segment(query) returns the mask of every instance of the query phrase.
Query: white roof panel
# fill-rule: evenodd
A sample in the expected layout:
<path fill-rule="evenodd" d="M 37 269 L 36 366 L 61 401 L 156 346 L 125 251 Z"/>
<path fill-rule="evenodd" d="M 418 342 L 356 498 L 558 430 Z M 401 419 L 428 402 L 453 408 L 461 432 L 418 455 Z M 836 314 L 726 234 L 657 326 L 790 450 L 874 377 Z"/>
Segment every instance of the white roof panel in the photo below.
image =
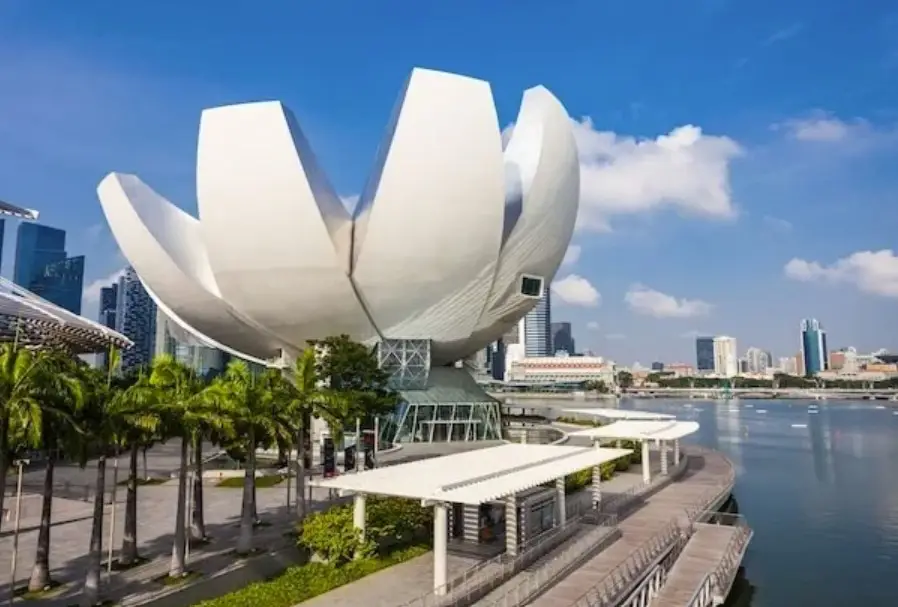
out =
<path fill-rule="evenodd" d="M 694 433 L 699 429 L 699 423 L 691 421 L 644 421 L 626 420 L 618 421 L 608 425 L 569 433 L 570 436 L 603 439 L 659 440 L 676 440 Z"/>
<path fill-rule="evenodd" d="M 519 492 L 574 472 L 618 458 L 630 452 L 626 450 L 544 445 L 505 444 L 499 446 L 454 454 L 356 473 L 313 482 L 314 486 L 346 491 L 420 499 L 476 504 Z"/>
<path fill-rule="evenodd" d="M 676 418 L 672 415 L 649 412 L 627 410 L 612 408 L 573 408 L 571 409 L 564 409 L 564 412 L 580 415 L 599 417 L 616 420 L 622 419 L 643 420 L 666 420 Z"/>

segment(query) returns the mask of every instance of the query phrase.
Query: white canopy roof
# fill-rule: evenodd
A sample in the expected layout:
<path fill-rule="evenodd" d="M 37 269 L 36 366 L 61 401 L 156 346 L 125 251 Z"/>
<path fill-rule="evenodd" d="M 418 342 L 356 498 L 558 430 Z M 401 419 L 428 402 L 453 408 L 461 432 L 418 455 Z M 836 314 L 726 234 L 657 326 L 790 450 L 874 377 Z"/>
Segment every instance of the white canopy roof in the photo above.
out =
<path fill-rule="evenodd" d="M 676 440 L 694 433 L 699 429 L 699 423 L 691 421 L 643 421 L 628 420 L 616 422 L 605 426 L 586 429 L 569 433 L 573 437 L 586 437 L 596 439 L 661 440 Z"/>
<path fill-rule="evenodd" d="M 498 446 L 386 467 L 313 482 L 314 486 L 352 492 L 456 503 L 479 504 L 517 493 L 587 468 L 617 459 L 632 452 L 625 449 L 539 445 L 506 444 Z"/>
<path fill-rule="evenodd" d="M 564 409 L 564 413 L 571 413 L 579 415 L 599 417 L 615 420 L 623 419 L 642 420 L 667 420 L 676 418 L 672 415 L 649 412 L 628 410 L 612 408 L 573 408 L 571 409 Z"/>

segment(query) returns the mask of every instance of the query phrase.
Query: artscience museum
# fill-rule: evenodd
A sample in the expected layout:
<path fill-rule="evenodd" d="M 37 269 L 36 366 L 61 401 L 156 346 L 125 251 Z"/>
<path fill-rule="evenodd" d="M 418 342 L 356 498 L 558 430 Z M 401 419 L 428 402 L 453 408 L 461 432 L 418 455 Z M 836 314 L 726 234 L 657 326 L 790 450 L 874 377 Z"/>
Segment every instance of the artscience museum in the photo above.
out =
<path fill-rule="evenodd" d="M 133 174 L 109 173 L 98 186 L 99 199 L 115 239 L 158 306 L 171 320 L 202 343 L 267 366 L 290 364 L 310 340 L 343 333 L 377 347 L 380 361 L 407 400 L 389 426 L 390 441 L 499 439 L 499 409 L 457 363 L 501 337 L 537 303 L 556 273 L 570 241 L 578 209 L 579 164 L 571 122 L 562 104 L 543 86 L 525 90 L 512 135 L 504 142 L 489 83 L 478 79 L 416 68 L 405 83 L 355 210 L 348 211 L 325 174 L 293 114 L 279 101 L 248 103 L 204 110 L 200 121 L 196 177 L 198 218 L 168 201 Z"/>

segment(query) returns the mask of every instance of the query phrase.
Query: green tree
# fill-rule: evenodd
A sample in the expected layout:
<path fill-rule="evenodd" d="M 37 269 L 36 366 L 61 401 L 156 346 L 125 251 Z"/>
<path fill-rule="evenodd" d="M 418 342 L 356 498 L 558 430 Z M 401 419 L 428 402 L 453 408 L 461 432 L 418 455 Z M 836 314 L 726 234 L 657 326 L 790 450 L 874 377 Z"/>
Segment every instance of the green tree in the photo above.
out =
<path fill-rule="evenodd" d="M 628 371 L 620 371 L 617 375 L 617 382 L 619 387 L 623 390 L 627 390 L 633 386 L 633 375 Z"/>

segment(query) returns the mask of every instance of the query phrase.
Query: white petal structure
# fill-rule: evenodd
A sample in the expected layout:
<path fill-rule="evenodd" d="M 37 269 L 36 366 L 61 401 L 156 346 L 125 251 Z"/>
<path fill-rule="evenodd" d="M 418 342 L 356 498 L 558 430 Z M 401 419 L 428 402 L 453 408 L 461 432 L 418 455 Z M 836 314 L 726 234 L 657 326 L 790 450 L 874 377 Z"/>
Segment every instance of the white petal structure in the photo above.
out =
<path fill-rule="evenodd" d="M 249 103 L 206 110 L 201 117 L 197 169 L 198 220 L 164 199 L 135 176 L 111 173 L 98 186 L 99 199 L 116 240 L 154 299 L 175 323 L 202 341 L 257 361 L 296 355 L 309 340 L 344 333 L 366 343 L 382 339 L 429 339 L 433 364 L 452 363 L 497 339 L 532 307 L 562 261 L 574 227 L 579 197 L 579 167 L 570 119 L 559 101 L 541 86 L 526 91 L 514 133 L 504 152 L 490 85 L 482 80 L 415 68 L 401 94 L 371 174 L 353 215 L 347 211 L 325 176 L 292 113 L 278 102 Z"/>

